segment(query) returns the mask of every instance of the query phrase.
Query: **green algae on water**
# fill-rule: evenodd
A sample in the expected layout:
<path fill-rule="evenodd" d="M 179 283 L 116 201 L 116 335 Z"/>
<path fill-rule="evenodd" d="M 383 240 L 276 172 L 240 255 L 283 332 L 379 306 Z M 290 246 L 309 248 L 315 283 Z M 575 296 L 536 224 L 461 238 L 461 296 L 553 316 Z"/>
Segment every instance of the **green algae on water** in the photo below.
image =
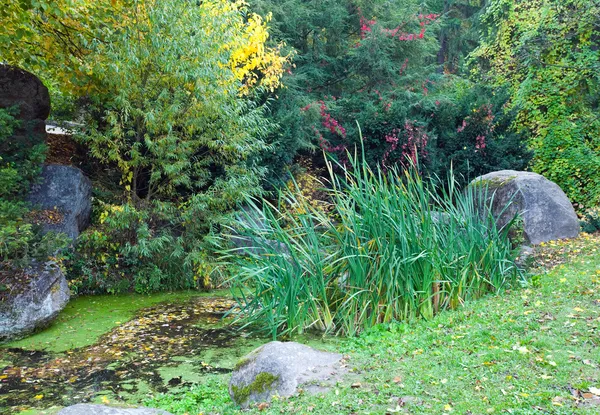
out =
<path fill-rule="evenodd" d="M 88 296 L 73 298 L 52 324 L 44 330 L 26 338 L 7 343 L 0 346 L 7 348 L 19 348 L 29 350 L 42 350 L 58 353 L 91 345 L 95 343 L 99 337 L 132 318 L 138 310 L 163 302 L 180 302 L 194 297 L 222 295 L 223 293 L 216 292 L 208 293 L 201 293 L 197 291 L 186 291 L 171 293 L 160 293 L 148 295 L 135 294 Z"/>

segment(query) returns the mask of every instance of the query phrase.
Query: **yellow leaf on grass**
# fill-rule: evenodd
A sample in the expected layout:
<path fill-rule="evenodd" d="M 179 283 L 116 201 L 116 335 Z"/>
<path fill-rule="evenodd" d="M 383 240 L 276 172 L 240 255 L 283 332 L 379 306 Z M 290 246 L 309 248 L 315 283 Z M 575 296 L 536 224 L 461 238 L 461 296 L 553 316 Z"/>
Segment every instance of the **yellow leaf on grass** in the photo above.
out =
<path fill-rule="evenodd" d="M 41 400 L 44 396 L 43 394 L 39 394 L 39 395 L 34 396 L 34 399 L 39 400 Z"/>
<path fill-rule="evenodd" d="M 444 407 L 445 412 L 446 411 L 450 411 L 452 410 L 452 406 L 450 404 L 446 404 Z"/>

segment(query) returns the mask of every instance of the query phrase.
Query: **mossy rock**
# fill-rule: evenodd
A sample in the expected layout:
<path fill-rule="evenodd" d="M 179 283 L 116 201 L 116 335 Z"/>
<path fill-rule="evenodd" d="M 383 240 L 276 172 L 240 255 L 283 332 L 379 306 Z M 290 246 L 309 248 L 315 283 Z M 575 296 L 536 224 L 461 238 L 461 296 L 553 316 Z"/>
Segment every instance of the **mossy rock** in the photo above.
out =
<path fill-rule="evenodd" d="M 522 219 L 522 229 L 516 229 L 513 234 L 522 235 L 523 240 L 517 243 L 537 244 L 552 240 L 576 237 L 580 229 L 579 222 L 571 203 L 559 186 L 537 173 L 508 170 L 503 170 L 480 176 L 471 182 L 470 186 L 476 189 L 476 201 L 480 211 L 486 211 L 490 209 L 498 227 L 503 228 L 517 215 Z"/>
<path fill-rule="evenodd" d="M 327 389 L 327 385 L 339 379 L 346 372 L 340 363 L 342 358 L 340 354 L 320 351 L 298 343 L 271 342 L 255 350 L 238 362 L 235 367 L 229 386 L 229 393 L 235 403 L 246 408 L 252 403 L 269 401 L 274 395 L 283 396 L 293 395 L 301 384 L 307 392 L 315 391 L 323 391 Z"/>

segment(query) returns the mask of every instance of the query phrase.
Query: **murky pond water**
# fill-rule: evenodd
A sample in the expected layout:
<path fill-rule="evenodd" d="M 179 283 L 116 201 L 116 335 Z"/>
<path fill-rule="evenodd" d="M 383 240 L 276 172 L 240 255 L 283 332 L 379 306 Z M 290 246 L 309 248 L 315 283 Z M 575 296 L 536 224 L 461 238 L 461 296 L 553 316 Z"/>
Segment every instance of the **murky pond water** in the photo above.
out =
<path fill-rule="evenodd" d="M 267 340 L 253 338 L 247 333 L 230 328 L 222 322 L 222 316 L 234 305 L 228 298 L 198 297 L 176 302 L 161 303 L 138 311 L 132 319 L 118 325 L 100 337 L 94 344 L 58 352 L 25 349 L 18 347 L 0 348 L 0 415 L 12 414 L 28 408 L 40 409 L 89 401 L 108 391 L 114 396 L 130 397 L 133 402 L 148 393 L 166 392 L 172 387 L 178 387 L 197 380 L 206 374 L 229 372 L 237 360 L 250 350 Z M 77 333 L 77 321 L 73 320 L 70 327 Z M 65 330 L 64 336 L 70 336 L 69 330 Z"/>

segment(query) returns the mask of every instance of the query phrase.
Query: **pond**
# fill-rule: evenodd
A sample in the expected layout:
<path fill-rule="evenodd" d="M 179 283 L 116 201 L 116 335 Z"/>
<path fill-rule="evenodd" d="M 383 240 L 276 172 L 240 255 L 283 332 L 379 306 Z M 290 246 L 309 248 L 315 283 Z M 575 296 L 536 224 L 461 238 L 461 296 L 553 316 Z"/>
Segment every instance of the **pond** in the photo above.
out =
<path fill-rule="evenodd" d="M 81 297 L 72 301 L 52 325 L 45 330 L 28 338 L 3 345 L 0 349 L 0 414 L 31 413 L 43 413 L 50 408 L 57 408 L 83 402 L 121 402 L 140 404 L 149 395 L 198 383 L 204 375 L 230 372 L 237 361 L 248 352 L 269 340 L 229 327 L 221 318 L 234 304 L 229 297 L 191 293 L 175 294 Z"/>

